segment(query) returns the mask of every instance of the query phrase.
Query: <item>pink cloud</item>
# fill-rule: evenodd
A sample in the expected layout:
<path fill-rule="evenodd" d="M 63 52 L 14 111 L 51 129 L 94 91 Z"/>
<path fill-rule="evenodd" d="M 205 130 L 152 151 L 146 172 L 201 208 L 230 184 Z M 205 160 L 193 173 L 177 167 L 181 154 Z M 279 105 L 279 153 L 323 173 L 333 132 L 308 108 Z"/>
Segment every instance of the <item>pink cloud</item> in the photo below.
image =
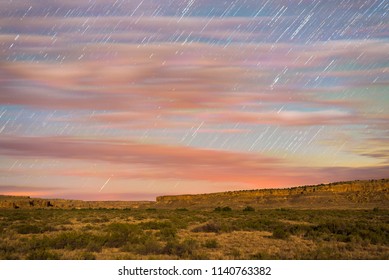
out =
<path fill-rule="evenodd" d="M 280 159 L 253 154 L 193 148 L 181 146 L 170 146 L 155 144 L 143 144 L 130 141 L 115 141 L 87 140 L 57 137 L 4 137 L 0 142 L 0 150 L 1 154 L 22 159 L 31 158 L 51 158 L 61 160 L 77 160 L 85 162 L 99 162 L 103 164 L 110 164 L 106 171 L 102 170 L 97 173 L 92 171 L 73 168 L 50 170 L 46 172 L 50 176 L 73 176 L 85 178 L 94 177 L 108 178 L 113 175 L 115 179 L 125 180 L 139 179 L 146 180 L 181 180 L 198 181 L 239 185 L 263 186 L 272 187 L 297 184 L 313 175 L 306 175 L 305 171 L 289 167 Z M 36 170 L 38 175 L 45 171 Z"/>
<path fill-rule="evenodd" d="M 0 141 L 0 150 L 3 155 L 16 157 L 21 159 L 28 158 L 36 158 L 40 159 L 49 158 L 65 160 L 77 160 L 85 162 L 99 162 L 103 164 L 111 164 L 111 166 L 98 172 L 73 168 L 61 169 L 55 169 L 47 171 L 47 175 L 54 176 L 93 177 L 108 178 L 112 176 L 120 180 L 138 179 L 149 180 L 177 180 L 202 181 L 222 183 L 245 184 L 270 187 L 290 186 L 307 182 L 319 183 L 330 178 L 334 180 L 377 178 L 383 177 L 388 170 L 388 166 L 384 166 L 357 168 L 341 167 L 327 168 L 296 166 L 289 162 L 257 154 L 253 154 L 193 148 L 181 146 L 169 146 L 157 144 L 144 144 L 131 141 L 113 141 L 91 140 L 57 137 L 3 137 Z M 41 171 L 36 170 L 37 174 L 42 174 Z"/>
<path fill-rule="evenodd" d="M 60 65 L 48 62 L 42 62 L 38 64 L 24 62 L 2 63 L 0 69 L 4 82 L 0 87 L 3 93 L 0 97 L 0 103 L 49 109 L 76 110 L 99 110 L 118 111 L 110 116 L 102 115 L 95 117 L 99 121 L 114 118 L 114 114 L 119 114 L 121 119 L 142 118 L 148 120 L 159 116 L 166 117 L 180 115 L 184 109 L 208 109 L 232 112 L 232 116 L 243 118 L 243 114 L 235 108 L 262 101 L 264 106 L 274 106 L 274 103 L 287 104 L 300 104 L 304 107 L 314 107 L 323 112 L 331 111 L 335 105 L 341 111 L 349 111 L 360 106 L 353 101 L 337 99 L 321 99 L 322 88 L 308 90 L 299 86 L 298 80 L 305 77 L 291 77 L 288 84 L 269 86 L 274 80 L 276 73 L 271 68 L 278 69 L 278 63 L 295 67 L 316 67 L 328 62 L 326 57 L 310 59 L 309 48 L 298 47 L 289 55 L 281 54 L 291 47 L 286 44 L 280 44 L 272 50 L 270 45 L 264 44 L 257 47 L 247 46 L 247 53 L 240 55 L 233 46 L 225 50 L 221 47 L 212 47 L 205 44 L 197 44 L 182 46 L 178 44 L 151 45 L 139 48 L 135 45 L 112 45 L 112 51 L 116 50 L 119 55 L 109 60 L 71 60 Z M 282 114 L 270 118 L 271 122 L 303 118 Z M 263 68 L 250 68 L 246 61 L 259 61 Z M 208 57 L 207 52 L 214 54 L 220 52 L 220 59 L 215 59 L 214 55 Z M 70 48 L 69 53 L 75 52 L 73 57 L 81 55 Z M 240 84 L 239 95 L 233 88 Z M 98 50 L 98 45 L 90 45 L 89 48 Z M 346 116 L 340 116 L 341 120 L 346 121 Z M 190 117 L 197 118 L 193 112 Z M 364 75 L 358 71 L 357 76 Z M 182 50 L 177 55 L 177 49 Z M 327 56 L 333 55 L 330 51 Z M 169 121 L 164 120 L 168 126 Z M 262 116 L 265 120 L 269 118 Z M 296 56 L 301 58 L 296 60 Z"/>
<path fill-rule="evenodd" d="M 360 117 L 351 113 L 333 110 L 327 110 L 325 111 L 304 112 L 298 111 L 283 111 L 277 112 L 273 111 L 267 112 L 241 112 L 219 113 L 215 113 L 201 114 L 200 117 L 205 121 L 213 123 L 232 123 L 236 122 L 247 123 L 272 125 L 293 126 L 331 125 L 349 124 L 361 122 Z"/>

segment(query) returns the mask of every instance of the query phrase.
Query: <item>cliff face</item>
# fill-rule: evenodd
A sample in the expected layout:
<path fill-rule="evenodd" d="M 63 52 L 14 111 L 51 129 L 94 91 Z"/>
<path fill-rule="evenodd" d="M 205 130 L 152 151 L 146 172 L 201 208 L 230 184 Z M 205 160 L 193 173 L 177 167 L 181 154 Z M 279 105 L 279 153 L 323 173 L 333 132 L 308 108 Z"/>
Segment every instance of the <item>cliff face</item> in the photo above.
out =
<path fill-rule="evenodd" d="M 248 206 L 264 208 L 276 208 L 280 207 L 297 208 L 367 208 L 374 207 L 389 208 L 389 179 L 381 180 L 357 181 L 333 183 L 324 185 L 306 186 L 284 189 L 267 189 L 243 191 L 237 191 L 218 193 L 191 195 L 165 196 L 157 197 L 157 205 L 161 206 L 178 207 L 210 208 L 218 206 L 227 206 L 241 208 Z"/>

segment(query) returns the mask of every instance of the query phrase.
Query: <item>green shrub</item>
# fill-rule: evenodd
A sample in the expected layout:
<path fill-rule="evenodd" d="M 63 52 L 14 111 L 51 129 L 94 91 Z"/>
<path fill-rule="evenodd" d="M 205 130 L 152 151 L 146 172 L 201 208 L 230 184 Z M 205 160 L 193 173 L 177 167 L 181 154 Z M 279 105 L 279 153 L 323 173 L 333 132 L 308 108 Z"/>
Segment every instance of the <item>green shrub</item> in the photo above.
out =
<path fill-rule="evenodd" d="M 160 222 L 154 221 L 150 221 L 148 222 L 140 223 L 139 226 L 143 229 L 149 229 L 158 230 L 166 228 L 171 228 L 172 226 L 171 222 L 166 221 Z"/>
<path fill-rule="evenodd" d="M 169 241 L 163 249 L 162 251 L 164 254 L 175 255 L 176 255 L 181 258 L 189 258 L 194 255 L 198 247 L 198 244 L 196 240 L 192 239 L 186 239 L 182 242 L 177 242 L 176 240 L 172 241 Z"/>
<path fill-rule="evenodd" d="M 91 240 L 86 247 L 86 250 L 89 252 L 101 252 L 104 244 L 105 244 L 105 241 L 102 236 L 101 238 L 95 238 L 95 240 Z"/>
<path fill-rule="evenodd" d="M 107 240 L 106 241 L 105 246 L 110 247 L 114 247 L 118 248 L 124 246 L 127 242 L 135 244 L 139 243 L 140 239 L 144 232 L 138 226 L 133 224 L 117 223 L 113 223 L 108 225 L 106 230 L 107 232 L 106 236 Z"/>
<path fill-rule="evenodd" d="M 40 227 L 39 227 L 35 225 L 30 225 L 26 224 L 24 225 L 19 225 L 14 229 L 20 234 L 34 234 L 41 233 L 43 232 Z"/>
<path fill-rule="evenodd" d="M 254 208 L 250 206 L 247 206 L 242 210 L 246 212 L 249 211 L 255 211 L 255 209 Z"/>
<path fill-rule="evenodd" d="M 232 208 L 228 207 L 230 206 L 226 206 L 224 207 L 217 207 L 213 210 L 216 212 L 219 212 L 223 211 L 225 212 L 232 211 Z"/>
<path fill-rule="evenodd" d="M 273 231 L 272 237 L 278 239 L 285 239 L 289 237 L 289 232 L 282 227 L 276 227 Z"/>
<path fill-rule="evenodd" d="M 221 227 L 220 225 L 213 222 L 208 222 L 207 224 L 196 227 L 193 230 L 192 228 L 192 232 L 212 232 L 219 233 L 221 231 Z"/>
<path fill-rule="evenodd" d="M 216 239 L 209 239 L 205 241 L 204 246 L 204 247 L 209 248 L 218 248 L 219 246 L 219 245 Z"/>
<path fill-rule="evenodd" d="M 94 239 L 94 236 L 90 234 L 87 234 L 79 232 L 72 231 L 70 232 L 63 232 L 54 237 L 49 240 L 51 247 L 57 249 L 63 249 L 72 250 L 77 249 L 86 248 L 90 242 Z"/>
<path fill-rule="evenodd" d="M 167 228 L 162 228 L 159 233 L 160 238 L 163 240 L 167 241 L 175 238 L 177 233 L 177 229 L 176 229 L 172 227 L 165 227 Z"/>
<path fill-rule="evenodd" d="M 228 225 L 231 230 L 244 230 L 267 231 L 271 231 L 277 226 L 281 223 L 277 221 L 272 219 L 268 219 L 267 217 L 248 216 L 246 214 L 244 219 L 235 219 L 231 221 Z"/>
<path fill-rule="evenodd" d="M 143 255 L 154 254 L 159 254 L 163 251 L 163 247 L 161 245 L 155 237 L 151 235 L 150 237 L 150 235 L 146 237 L 148 238 L 144 238 L 140 244 L 136 245 L 135 250 L 138 253 Z"/>
<path fill-rule="evenodd" d="M 34 250 L 28 254 L 27 259 L 30 260 L 59 260 L 60 258 L 60 256 L 56 253 L 51 252 L 45 249 L 36 249 L 38 250 Z"/>

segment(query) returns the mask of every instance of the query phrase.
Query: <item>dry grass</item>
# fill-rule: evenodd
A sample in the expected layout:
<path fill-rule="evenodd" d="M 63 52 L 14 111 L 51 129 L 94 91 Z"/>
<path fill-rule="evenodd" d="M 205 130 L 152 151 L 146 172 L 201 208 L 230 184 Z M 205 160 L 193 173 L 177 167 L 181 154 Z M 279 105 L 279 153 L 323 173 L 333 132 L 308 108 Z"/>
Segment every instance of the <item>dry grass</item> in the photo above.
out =
<path fill-rule="evenodd" d="M 14 209 L 0 211 L 0 259 L 221 259 L 389 259 L 389 210 L 372 209 L 368 210 L 292 210 L 288 209 L 245 211 L 240 210 L 224 211 L 189 210 L 183 211 L 158 209 L 151 211 L 139 209 L 128 210 L 108 209 L 71 210 L 47 209 L 33 210 Z"/>

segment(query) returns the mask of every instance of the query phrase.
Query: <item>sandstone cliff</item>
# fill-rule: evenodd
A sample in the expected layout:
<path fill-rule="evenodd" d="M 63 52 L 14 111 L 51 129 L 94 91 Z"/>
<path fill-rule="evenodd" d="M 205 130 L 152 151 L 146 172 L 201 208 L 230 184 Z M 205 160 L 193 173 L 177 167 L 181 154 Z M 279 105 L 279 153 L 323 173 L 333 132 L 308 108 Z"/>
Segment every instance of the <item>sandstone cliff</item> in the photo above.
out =
<path fill-rule="evenodd" d="M 277 208 L 281 207 L 296 208 L 369 208 L 374 207 L 389 208 L 389 179 L 384 179 L 380 180 L 341 182 L 311 186 L 305 186 L 282 189 L 266 189 L 239 191 L 234 191 L 218 193 L 191 195 L 163 196 L 157 198 L 157 205 L 161 207 L 165 206 L 172 207 L 209 208 L 220 206 L 228 206 L 238 208 L 243 208 L 247 206 L 251 206 L 257 208 Z"/>

